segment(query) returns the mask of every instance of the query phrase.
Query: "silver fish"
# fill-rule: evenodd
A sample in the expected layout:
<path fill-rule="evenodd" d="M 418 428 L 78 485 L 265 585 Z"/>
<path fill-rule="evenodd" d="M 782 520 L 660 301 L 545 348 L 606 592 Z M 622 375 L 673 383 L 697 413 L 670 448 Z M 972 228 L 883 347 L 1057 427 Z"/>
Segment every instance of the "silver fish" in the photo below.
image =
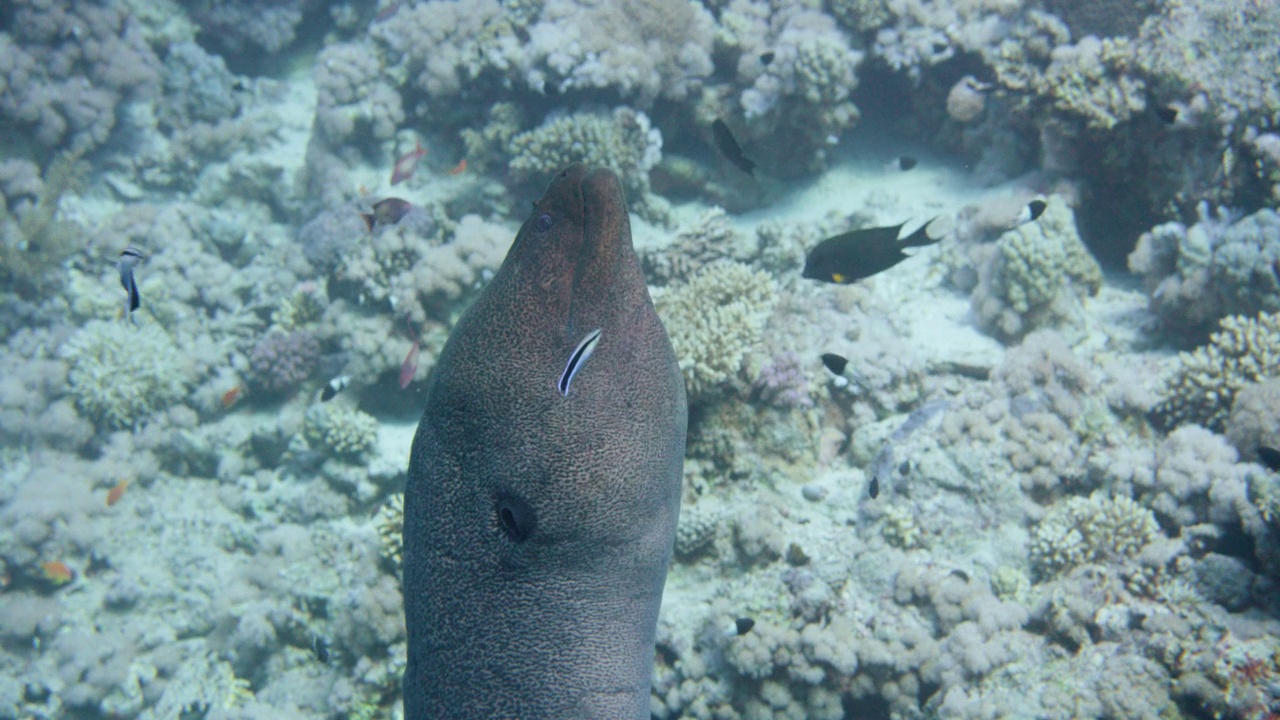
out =
<path fill-rule="evenodd" d="M 568 396 L 571 383 L 576 374 L 590 357 L 599 341 L 601 334 L 601 329 L 596 329 L 585 336 L 579 343 L 569 358 L 558 384 L 559 392 L 564 396 Z"/>
<path fill-rule="evenodd" d="M 146 256 L 135 246 L 130 246 L 122 251 L 117 262 L 117 267 L 121 283 L 127 294 L 126 305 L 126 314 L 131 322 L 135 322 L 133 314 L 140 306 L 140 296 L 134 274 L 134 269 Z"/>

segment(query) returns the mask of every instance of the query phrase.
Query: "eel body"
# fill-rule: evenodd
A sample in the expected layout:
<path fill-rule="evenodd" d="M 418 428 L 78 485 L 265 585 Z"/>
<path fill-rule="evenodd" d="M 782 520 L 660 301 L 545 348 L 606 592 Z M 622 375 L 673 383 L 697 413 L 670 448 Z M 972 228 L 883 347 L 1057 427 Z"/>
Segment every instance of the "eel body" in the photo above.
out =
<path fill-rule="evenodd" d="M 687 417 L 686 391 L 669 339 L 651 303 L 632 242 L 623 192 L 615 174 L 575 164 L 558 173 L 520 230 L 500 269 L 453 329 L 428 382 L 426 406 L 413 442 L 404 506 L 403 564 L 408 656 L 403 682 L 406 719 L 417 720 L 452 718 L 648 718 L 655 629 L 678 517 Z"/>

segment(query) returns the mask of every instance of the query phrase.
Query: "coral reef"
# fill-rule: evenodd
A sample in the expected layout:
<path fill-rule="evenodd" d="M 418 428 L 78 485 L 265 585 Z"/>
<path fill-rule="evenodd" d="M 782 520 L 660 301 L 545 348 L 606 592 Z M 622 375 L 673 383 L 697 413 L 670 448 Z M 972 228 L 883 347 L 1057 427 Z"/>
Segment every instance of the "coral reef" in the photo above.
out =
<path fill-rule="evenodd" d="M 1078 318 L 1082 299 L 1097 294 L 1102 282 L 1101 268 L 1080 239 L 1076 229 L 1072 211 L 1059 196 L 1051 196 L 1042 216 L 1037 221 L 1024 224 L 1003 234 L 997 242 L 992 257 L 979 267 L 979 282 L 972 294 L 972 305 L 982 324 L 1002 339 L 1017 339 L 1033 330 Z"/>
<path fill-rule="evenodd" d="M 371 415 L 342 404 L 319 404 L 308 409 L 302 428 L 302 436 L 312 448 L 332 457 L 353 462 L 361 460 L 374 448 L 377 442 L 378 422 Z"/>
<path fill-rule="evenodd" d="M 1199 221 L 1189 227 L 1179 222 L 1164 223 L 1143 234 L 1129 257 L 1129 269 L 1143 276 L 1144 285 L 1151 297 L 1150 307 L 1180 342 L 1204 339 L 1222 317 L 1280 311 L 1280 216 L 1267 208 L 1239 220 L 1223 208 L 1213 213 L 1206 202 L 1198 205 Z"/>
<path fill-rule="evenodd" d="M 131 428 L 182 400 L 196 377 L 192 363 L 186 360 L 168 333 L 154 323 L 144 323 L 137 326 L 107 321 L 92 321 L 67 340 L 59 354 L 68 361 L 68 391 L 82 413 L 100 428 L 109 430 Z"/>
<path fill-rule="evenodd" d="M 508 167 L 518 180 L 540 184 L 548 177 L 574 161 L 612 169 L 618 176 L 636 208 L 644 207 L 649 191 L 648 171 L 661 159 L 662 136 L 659 130 L 653 127 L 645 113 L 628 107 L 618 107 L 610 113 L 579 113 L 562 117 L 548 118 L 540 127 L 512 136 L 508 148 L 511 157 Z"/>
<path fill-rule="evenodd" d="M 278 394 L 287 393 L 309 378 L 315 369 L 320 353 L 320 345 L 313 333 L 303 330 L 297 330 L 290 332 L 272 332 L 262 337 L 254 346 L 249 355 L 249 382 L 254 390 L 267 394 Z"/>
<path fill-rule="evenodd" d="M 401 96 L 382 73 L 377 54 L 371 43 L 336 43 L 323 49 L 315 60 L 315 80 L 317 91 L 316 121 L 325 142 L 337 148 L 354 139 L 384 141 L 393 138 L 398 127 L 405 119 Z"/>
<path fill-rule="evenodd" d="M 62 147 L 78 154 L 103 145 L 116 127 L 121 103 L 153 96 L 158 89 L 160 61 L 145 40 L 140 26 L 125 6 L 80 0 L 61 3 L 27 1 L 15 3 L 0 39 L 0 115 L 24 131 L 44 148 Z"/>
<path fill-rule="evenodd" d="M 1081 565 L 1116 558 L 1134 558 L 1150 543 L 1162 537 L 1154 514 L 1128 497 L 1111 497 L 1095 494 L 1087 498 L 1073 497 L 1053 506 L 1034 530 L 1030 550 L 1031 564 L 1042 577 L 1051 577 Z"/>
<path fill-rule="evenodd" d="M 1219 331 L 1211 335 L 1209 344 L 1193 351 L 1180 353 L 1178 368 L 1167 384 L 1163 397 L 1150 413 L 1151 421 L 1159 427 L 1171 429 L 1183 424 L 1199 424 L 1214 430 L 1222 429 L 1238 391 L 1247 385 L 1280 374 L 1280 313 L 1263 314 L 1252 319 L 1241 316 L 1231 316 L 1222 320 Z"/>
<path fill-rule="evenodd" d="M 775 283 L 768 275 L 740 263 L 725 261 L 707 266 L 682 285 L 675 286 L 655 299 L 655 305 L 670 335 L 685 381 L 691 405 L 706 400 L 720 387 L 738 378 L 746 354 L 757 341 L 774 304 Z"/>
<path fill-rule="evenodd" d="M 1280 447 L 1280 378 L 1269 378 L 1256 383 L 1247 384 L 1238 390 L 1231 405 L 1230 414 L 1224 423 L 1224 435 L 1245 459 L 1256 459 L 1258 446 Z"/>

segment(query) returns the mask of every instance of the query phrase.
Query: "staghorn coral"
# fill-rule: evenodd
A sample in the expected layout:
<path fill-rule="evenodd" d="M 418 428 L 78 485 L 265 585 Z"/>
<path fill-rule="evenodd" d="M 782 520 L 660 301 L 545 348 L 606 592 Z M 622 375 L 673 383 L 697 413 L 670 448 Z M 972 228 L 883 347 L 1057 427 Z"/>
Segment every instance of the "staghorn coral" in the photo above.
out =
<path fill-rule="evenodd" d="M 759 339 L 765 321 L 772 310 L 775 298 L 775 283 L 767 274 L 740 263 L 725 261 L 706 266 L 686 283 L 676 286 L 657 298 L 655 305 L 671 337 L 692 404 L 707 399 L 720 387 L 737 378 L 747 352 Z"/>
<path fill-rule="evenodd" d="M 1158 428 L 1171 429 L 1183 424 L 1199 424 L 1214 430 L 1221 430 L 1227 418 L 1236 395 L 1241 388 L 1270 376 L 1280 375 L 1280 313 L 1261 313 L 1254 320 L 1238 315 L 1221 320 L 1219 331 L 1211 335 L 1209 344 L 1193 351 L 1180 353 L 1178 369 L 1168 382 L 1162 398 L 1151 411 L 1149 418 Z"/>
<path fill-rule="evenodd" d="M 1033 531 L 1030 549 L 1031 564 L 1041 578 L 1050 578 L 1081 565 L 1106 561 L 1113 558 L 1134 558 L 1148 544 L 1163 537 L 1153 513 L 1128 497 L 1110 497 L 1096 493 L 1087 498 L 1073 497 L 1054 505 Z"/>
<path fill-rule="evenodd" d="M 58 353 L 69 362 L 68 390 L 82 413 L 101 429 L 124 429 L 131 428 L 182 399 L 195 378 L 194 365 L 176 345 L 168 333 L 152 322 L 135 326 L 116 322 L 91 321 L 65 342 Z"/>
<path fill-rule="evenodd" d="M 1101 269 L 1079 237 L 1072 211 L 1060 196 L 1048 197 L 1046 209 L 1038 221 L 1023 224 L 1003 234 L 998 241 L 995 253 L 979 270 L 979 283 L 972 293 L 971 304 L 981 323 L 1001 339 L 1016 339 L 1035 329 L 1078 317 L 1082 297 L 1095 295 L 1101 287 L 1102 277 Z"/>

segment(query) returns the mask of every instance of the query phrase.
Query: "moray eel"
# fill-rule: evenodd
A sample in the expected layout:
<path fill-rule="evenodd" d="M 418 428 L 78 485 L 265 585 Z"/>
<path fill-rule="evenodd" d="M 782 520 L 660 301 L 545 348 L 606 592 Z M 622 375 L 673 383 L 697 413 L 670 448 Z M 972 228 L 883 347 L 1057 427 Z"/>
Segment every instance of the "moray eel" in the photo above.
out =
<path fill-rule="evenodd" d="M 668 337 L 653 307 L 633 248 L 623 192 L 614 173 L 575 164 L 558 173 L 525 222 L 498 272 L 455 326 L 428 381 L 426 403 L 412 446 L 404 508 L 403 583 L 409 649 L 403 684 L 406 718 L 648 719 L 655 630 L 678 517 L 687 417 L 686 390 Z"/>

